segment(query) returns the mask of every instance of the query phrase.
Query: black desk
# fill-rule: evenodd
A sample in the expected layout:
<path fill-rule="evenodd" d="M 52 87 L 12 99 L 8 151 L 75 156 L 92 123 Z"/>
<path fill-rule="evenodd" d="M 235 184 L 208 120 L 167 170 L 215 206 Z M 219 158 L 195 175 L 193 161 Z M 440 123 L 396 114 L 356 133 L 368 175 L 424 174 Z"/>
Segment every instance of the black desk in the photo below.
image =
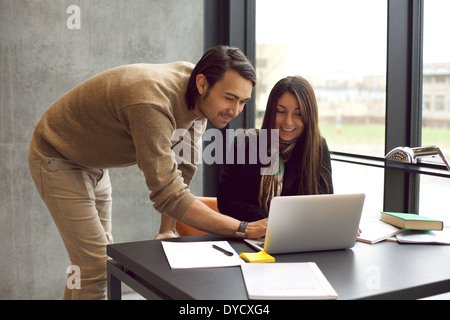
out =
<path fill-rule="evenodd" d="M 316 262 L 341 299 L 415 299 L 450 292 L 450 246 L 438 245 L 414 245 L 383 242 L 373 245 L 357 242 L 354 248 L 345 250 L 274 255 L 277 262 Z M 159 240 L 114 244 L 107 246 L 107 255 L 113 259 L 108 262 L 108 299 L 121 299 L 121 282 L 123 282 L 147 299 L 188 299 L 211 300 L 235 300 L 248 299 L 241 272 L 239 267 L 199 269 L 171 270 Z M 174 239 L 170 241 L 195 241 L 228 240 L 238 253 L 253 251 L 249 246 L 239 240 L 211 235 L 201 235 Z"/>

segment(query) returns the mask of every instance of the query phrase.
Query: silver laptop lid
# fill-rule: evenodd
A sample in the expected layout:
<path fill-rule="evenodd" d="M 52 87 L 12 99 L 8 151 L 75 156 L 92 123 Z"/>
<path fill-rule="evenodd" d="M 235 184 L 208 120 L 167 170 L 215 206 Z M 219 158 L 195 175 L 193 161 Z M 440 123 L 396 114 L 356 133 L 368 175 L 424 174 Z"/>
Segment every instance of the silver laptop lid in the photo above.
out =
<path fill-rule="evenodd" d="M 355 243 L 365 197 L 365 194 L 335 194 L 331 195 L 293 196 L 276 197 L 271 200 L 268 223 L 264 247 L 264 251 L 270 254 L 296 252 L 343 249 L 353 247 Z"/>

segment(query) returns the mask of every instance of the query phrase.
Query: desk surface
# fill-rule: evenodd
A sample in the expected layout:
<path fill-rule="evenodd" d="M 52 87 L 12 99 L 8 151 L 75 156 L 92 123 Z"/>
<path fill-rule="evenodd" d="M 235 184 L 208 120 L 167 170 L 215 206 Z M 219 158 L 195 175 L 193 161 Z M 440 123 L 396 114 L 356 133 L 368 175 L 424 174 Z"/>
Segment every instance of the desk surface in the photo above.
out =
<path fill-rule="evenodd" d="M 400 244 L 386 241 L 372 245 L 358 242 L 352 249 L 316 252 L 274 255 L 277 262 L 316 262 L 319 267 L 338 294 L 340 299 L 416 299 L 450 291 L 450 246 L 440 245 L 423 245 Z M 225 300 L 235 300 L 248 299 L 241 272 L 239 267 L 171 270 L 159 240 L 137 242 L 113 244 L 107 247 L 107 253 L 115 261 L 162 292 L 167 298 L 176 299 Z M 211 235 L 201 235 L 174 239 L 170 241 L 197 241 L 228 240 L 238 253 L 255 251 L 242 241 Z"/>

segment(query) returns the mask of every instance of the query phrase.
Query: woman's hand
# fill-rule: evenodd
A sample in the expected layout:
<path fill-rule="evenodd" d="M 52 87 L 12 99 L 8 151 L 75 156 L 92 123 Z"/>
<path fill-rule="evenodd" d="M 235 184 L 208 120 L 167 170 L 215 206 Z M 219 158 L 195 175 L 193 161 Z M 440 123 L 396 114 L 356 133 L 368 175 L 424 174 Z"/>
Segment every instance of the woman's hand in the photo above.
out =
<path fill-rule="evenodd" d="M 165 239 L 174 238 L 178 237 L 176 233 L 176 221 L 173 219 L 163 214 L 161 216 L 161 222 L 159 232 L 155 237 L 154 239 L 156 240 L 161 239 Z"/>
<path fill-rule="evenodd" d="M 177 238 L 178 236 L 175 232 L 171 230 L 167 230 L 167 231 L 160 232 L 160 233 L 156 235 L 154 239 L 156 240 L 161 239 Z"/>

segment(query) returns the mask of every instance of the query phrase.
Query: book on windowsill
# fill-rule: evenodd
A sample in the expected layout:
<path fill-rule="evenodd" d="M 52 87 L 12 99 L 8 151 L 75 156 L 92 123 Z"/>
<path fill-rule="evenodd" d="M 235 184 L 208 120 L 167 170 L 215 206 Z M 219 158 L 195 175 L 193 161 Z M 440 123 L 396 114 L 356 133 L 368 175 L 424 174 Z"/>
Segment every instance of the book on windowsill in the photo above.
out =
<path fill-rule="evenodd" d="M 433 219 L 422 216 L 416 214 L 387 212 L 382 212 L 380 220 L 386 223 L 402 228 L 406 229 L 419 230 L 443 230 L 443 221 Z"/>
<path fill-rule="evenodd" d="M 337 299 L 338 295 L 318 267 L 315 262 L 301 262 L 297 263 L 247 263 L 241 264 L 241 268 L 249 299 L 258 299 L 263 300 L 267 299 L 274 300 L 326 300 Z"/>

